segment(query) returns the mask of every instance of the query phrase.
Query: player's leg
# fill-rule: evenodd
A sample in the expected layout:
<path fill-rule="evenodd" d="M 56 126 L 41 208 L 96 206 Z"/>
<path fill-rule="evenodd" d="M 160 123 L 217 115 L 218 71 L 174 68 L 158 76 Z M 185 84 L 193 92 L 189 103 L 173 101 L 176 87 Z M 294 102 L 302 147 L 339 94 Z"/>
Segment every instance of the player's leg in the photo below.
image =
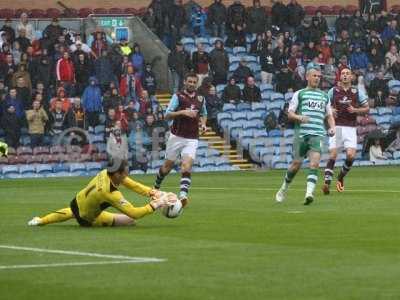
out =
<path fill-rule="evenodd" d="M 74 216 L 71 209 L 68 207 L 69 208 L 64 208 L 48 214 L 42 217 L 34 217 L 30 222 L 29 220 L 28 225 L 32 226 L 45 225 L 55 223 L 63 222 L 71 219 L 75 217 Z"/>
<path fill-rule="evenodd" d="M 334 168 L 337 156 L 337 149 L 336 147 L 334 148 L 330 148 L 329 151 L 329 159 L 326 165 L 326 167 L 324 173 L 324 183 L 322 189 L 323 193 L 326 195 L 330 193 L 330 185 L 333 179 L 334 173 Z"/>
<path fill-rule="evenodd" d="M 357 141 L 357 135 L 356 128 L 354 127 L 345 127 L 344 130 L 343 135 L 343 139 L 344 147 L 346 150 L 346 159 L 343 165 L 339 174 L 337 184 L 336 182 L 336 187 L 338 192 L 343 192 L 344 190 L 344 178 L 350 170 L 353 164 L 356 155 Z"/>
<path fill-rule="evenodd" d="M 123 226 L 130 226 L 135 225 L 135 220 L 129 217 L 124 214 L 115 213 L 111 213 L 106 211 L 104 211 L 100 213 L 100 214 L 95 220 L 92 224 L 92 226 L 99 227 Z"/>
<path fill-rule="evenodd" d="M 320 152 L 312 150 L 310 150 L 309 155 L 309 161 L 310 161 L 308 174 L 307 179 L 307 185 L 305 199 L 304 205 L 308 205 L 312 203 L 314 199 L 314 193 L 318 178 L 318 171 L 320 162 L 321 154 Z"/>
<path fill-rule="evenodd" d="M 180 189 L 179 198 L 182 202 L 184 208 L 188 202 L 188 197 L 189 189 L 191 185 L 191 176 L 192 168 L 196 155 L 198 144 L 198 140 L 190 139 L 186 139 L 185 144 L 181 152 L 182 161 L 181 166 L 181 174 Z"/>
<path fill-rule="evenodd" d="M 308 149 L 306 144 L 303 139 L 296 136 L 294 140 L 293 147 L 294 158 L 287 171 L 285 175 L 284 180 L 281 187 L 274 198 L 278 202 L 282 202 L 285 200 L 286 196 L 289 186 L 299 170 L 302 164 L 304 156 L 306 155 Z"/>
<path fill-rule="evenodd" d="M 162 183 L 165 178 L 169 173 L 172 169 L 174 165 L 174 161 L 167 159 L 166 159 L 163 164 L 160 168 L 157 175 L 154 185 L 155 190 L 156 189 L 160 189 Z"/>

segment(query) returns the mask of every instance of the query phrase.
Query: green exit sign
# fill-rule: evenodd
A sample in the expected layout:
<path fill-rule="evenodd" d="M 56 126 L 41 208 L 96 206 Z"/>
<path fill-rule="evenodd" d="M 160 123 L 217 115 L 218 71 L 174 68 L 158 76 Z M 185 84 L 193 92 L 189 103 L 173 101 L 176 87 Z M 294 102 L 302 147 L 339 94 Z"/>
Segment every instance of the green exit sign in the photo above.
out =
<path fill-rule="evenodd" d="M 125 27 L 126 21 L 125 19 L 117 18 L 102 18 L 101 20 L 100 18 L 100 23 L 99 25 L 103 27 Z"/>

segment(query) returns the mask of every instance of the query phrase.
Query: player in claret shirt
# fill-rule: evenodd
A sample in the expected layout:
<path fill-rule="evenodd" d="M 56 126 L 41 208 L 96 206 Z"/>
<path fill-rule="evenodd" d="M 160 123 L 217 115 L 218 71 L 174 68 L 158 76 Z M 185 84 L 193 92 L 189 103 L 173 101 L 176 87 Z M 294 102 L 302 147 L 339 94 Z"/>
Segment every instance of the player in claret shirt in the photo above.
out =
<path fill-rule="evenodd" d="M 360 90 L 352 86 L 352 71 L 348 68 L 344 68 L 340 74 L 340 80 L 336 86 L 329 90 L 328 94 L 335 119 L 336 129 L 336 134 L 329 139 L 329 148 L 330 156 L 325 171 L 325 180 L 322 189 L 324 194 L 329 194 L 330 190 L 330 185 L 333 178 L 335 162 L 337 157 L 338 150 L 345 149 L 346 153 L 346 159 L 338 176 L 336 187 L 338 192 L 344 192 L 344 178 L 350 170 L 356 155 L 357 145 L 357 132 L 356 127 L 357 125 L 356 116 L 369 113 L 368 96 Z"/>
<path fill-rule="evenodd" d="M 181 164 L 181 175 L 179 199 L 182 201 L 183 206 L 187 206 L 189 188 L 191 184 L 191 171 L 193 163 L 195 159 L 198 145 L 199 133 L 199 123 L 201 123 L 201 131 L 205 133 L 206 129 L 207 113 L 205 99 L 197 93 L 196 89 L 198 81 L 196 74 L 190 73 L 185 76 L 184 86 L 183 90 L 173 95 L 166 112 L 166 119 L 172 119 L 173 123 L 171 128 L 171 132 L 166 145 L 166 159 L 163 165 L 160 169 L 155 181 L 154 188 L 159 189 L 163 180 L 169 173 L 174 166 L 176 160 L 180 157 L 182 161 Z"/>

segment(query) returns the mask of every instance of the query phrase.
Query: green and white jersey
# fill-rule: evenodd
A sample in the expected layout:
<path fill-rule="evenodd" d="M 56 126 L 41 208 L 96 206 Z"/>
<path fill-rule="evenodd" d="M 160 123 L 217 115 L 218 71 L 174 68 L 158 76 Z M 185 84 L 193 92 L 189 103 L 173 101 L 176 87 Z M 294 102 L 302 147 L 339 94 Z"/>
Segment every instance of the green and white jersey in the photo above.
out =
<path fill-rule="evenodd" d="M 326 134 L 325 124 L 324 121 L 326 116 L 332 114 L 329 98 L 327 94 L 321 90 L 317 89 L 306 88 L 295 92 L 289 104 L 289 110 L 299 115 L 305 116 L 309 116 L 309 122 L 304 124 L 296 123 L 296 132 L 302 137 L 309 135 L 325 136 Z"/>

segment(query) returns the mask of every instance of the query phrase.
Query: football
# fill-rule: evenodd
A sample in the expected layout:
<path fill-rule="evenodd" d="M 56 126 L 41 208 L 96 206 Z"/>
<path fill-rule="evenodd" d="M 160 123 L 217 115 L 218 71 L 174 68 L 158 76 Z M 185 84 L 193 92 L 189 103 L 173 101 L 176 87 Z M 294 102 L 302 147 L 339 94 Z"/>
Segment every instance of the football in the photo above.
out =
<path fill-rule="evenodd" d="M 183 209 L 181 201 L 177 199 L 176 203 L 173 205 L 164 207 L 162 210 L 162 213 L 165 217 L 170 218 L 175 218 L 179 216 L 182 212 Z M 168 193 L 170 197 L 174 197 L 177 198 L 175 194 L 171 193 Z"/>

